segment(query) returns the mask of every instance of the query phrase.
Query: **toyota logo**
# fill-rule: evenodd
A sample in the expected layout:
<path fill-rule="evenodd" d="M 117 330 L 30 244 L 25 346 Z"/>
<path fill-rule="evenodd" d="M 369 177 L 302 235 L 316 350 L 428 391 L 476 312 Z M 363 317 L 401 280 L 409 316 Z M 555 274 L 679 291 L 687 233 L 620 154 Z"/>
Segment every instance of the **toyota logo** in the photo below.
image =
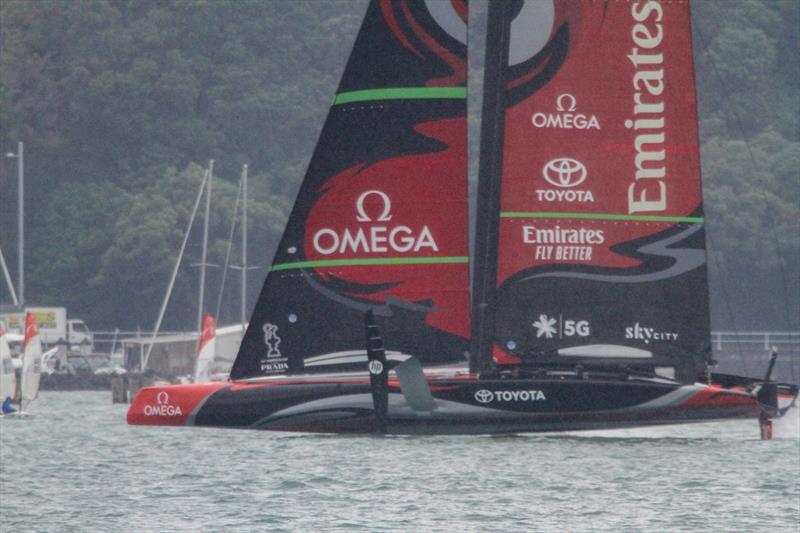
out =
<path fill-rule="evenodd" d="M 547 182 L 557 187 L 566 188 L 574 187 L 582 183 L 587 178 L 587 171 L 584 165 L 580 162 L 571 158 L 560 158 L 549 161 L 543 168 L 542 171 L 543 176 Z"/>
<path fill-rule="evenodd" d="M 475 392 L 475 399 L 480 403 L 486 404 L 492 402 L 494 398 L 494 392 L 484 389 L 482 389 Z"/>
<path fill-rule="evenodd" d="M 167 392 L 161 391 L 163 392 L 159 392 L 156 398 L 156 401 L 158 405 L 167 405 L 169 402 L 169 397 Z"/>
<path fill-rule="evenodd" d="M 370 373 L 374 375 L 378 375 L 382 373 L 384 368 L 382 363 L 378 360 L 373 360 L 369 362 L 368 366 Z"/>

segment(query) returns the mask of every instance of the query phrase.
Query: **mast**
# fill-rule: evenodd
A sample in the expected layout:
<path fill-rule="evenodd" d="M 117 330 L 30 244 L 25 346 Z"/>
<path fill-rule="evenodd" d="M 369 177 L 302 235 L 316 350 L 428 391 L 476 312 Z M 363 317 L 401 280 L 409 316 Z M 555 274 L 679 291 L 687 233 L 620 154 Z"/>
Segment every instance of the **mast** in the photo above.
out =
<path fill-rule="evenodd" d="M 475 254 L 473 260 L 472 317 L 472 337 L 469 362 L 471 372 L 476 373 L 488 371 L 491 366 L 492 341 L 494 324 L 493 315 L 493 306 L 497 273 L 497 249 L 500 202 L 500 176 L 502 169 L 505 94 L 504 71 L 508 60 L 510 15 L 514 6 L 507 2 L 490 2 L 488 14 L 481 138 L 479 172 Z"/>
<path fill-rule="evenodd" d="M 14 305 L 19 305 L 19 301 L 17 297 L 9 271 L 2 252 L 2 250 L 0 247 L 0 267 L 2 267 L 3 272 L 6 282 L 8 288 Z"/>
<path fill-rule="evenodd" d="M 247 189 L 248 165 L 244 164 L 242 168 L 242 175 L 241 179 L 242 183 L 242 251 L 241 255 L 242 267 L 241 296 L 241 301 L 240 320 L 243 332 L 245 327 L 246 319 L 246 306 L 247 274 Z"/>
<path fill-rule="evenodd" d="M 19 185 L 18 190 L 19 200 L 19 230 L 18 275 L 19 281 L 18 296 L 20 304 L 24 306 L 25 302 L 24 293 L 24 144 L 20 141 L 18 145 L 17 160 L 18 158 L 18 181 Z"/>
<path fill-rule="evenodd" d="M 247 278 L 246 271 L 249 267 L 247 265 L 247 211 L 246 207 L 247 193 L 247 177 L 248 165 L 243 163 L 241 175 L 234 204 L 232 221 L 228 241 L 228 245 L 223 268 L 222 280 L 218 296 L 215 316 L 219 317 L 228 269 L 242 269 L 242 274 L 240 300 L 240 323 L 244 326 L 246 319 L 246 302 Z M 241 256 L 241 260 L 242 264 L 238 266 L 233 265 L 229 265 L 231 252 L 240 209 L 240 203 L 245 203 L 242 213 Z"/>
<path fill-rule="evenodd" d="M 209 160 L 208 177 L 206 195 L 206 205 L 203 234 L 202 253 L 200 267 L 200 278 L 199 289 L 198 308 L 197 331 L 202 332 L 202 325 L 204 301 L 204 296 L 207 260 L 208 226 L 209 226 L 211 195 L 214 160 Z"/>
<path fill-rule="evenodd" d="M 206 183 L 206 180 L 210 179 L 209 171 L 207 170 L 200 185 L 188 223 L 177 259 L 172 272 L 171 277 L 152 335 L 145 354 L 140 359 L 140 371 L 144 371 L 146 367 L 162 322 L 164 316 L 183 256 L 193 224 L 195 219 Z M 137 337 L 141 336 L 137 332 Z"/>
<path fill-rule="evenodd" d="M 22 141 L 18 141 L 18 149 L 16 153 L 10 152 L 6 154 L 6 158 L 17 159 L 18 181 L 18 292 L 19 305 L 24 306 L 24 145 Z M 13 296 L 16 304 L 17 296 Z M 14 295 L 13 288 L 10 292 Z"/>

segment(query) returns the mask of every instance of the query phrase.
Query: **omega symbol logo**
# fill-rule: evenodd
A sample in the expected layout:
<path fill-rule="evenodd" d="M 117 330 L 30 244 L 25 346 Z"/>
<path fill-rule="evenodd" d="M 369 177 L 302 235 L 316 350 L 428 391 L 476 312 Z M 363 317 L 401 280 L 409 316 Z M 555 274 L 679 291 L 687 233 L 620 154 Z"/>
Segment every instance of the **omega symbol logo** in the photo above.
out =
<path fill-rule="evenodd" d="M 480 403 L 486 404 L 492 402 L 494 398 L 494 393 L 486 389 L 482 389 L 475 392 L 475 399 Z"/>
<path fill-rule="evenodd" d="M 281 341 L 280 337 L 277 334 L 278 326 L 270 323 L 265 323 L 262 327 L 264 334 L 264 341 L 267 347 L 267 358 L 281 357 L 281 353 L 278 347 Z"/>
<path fill-rule="evenodd" d="M 547 182 L 555 186 L 563 188 L 569 188 L 574 187 L 584 182 L 587 176 L 587 171 L 585 166 L 580 162 L 571 158 L 557 158 L 546 163 L 542 170 L 543 176 Z"/>
<path fill-rule="evenodd" d="M 384 367 L 381 361 L 377 360 L 373 360 L 369 362 L 368 366 L 370 373 L 374 375 L 378 375 L 382 373 Z"/>
<path fill-rule="evenodd" d="M 169 397 L 167 392 L 162 391 L 158 393 L 156 397 L 156 401 L 157 405 L 168 405 L 169 401 Z"/>
<path fill-rule="evenodd" d="M 557 98 L 556 103 L 556 107 L 558 111 L 575 111 L 576 107 L 576 100 L 574 96 L 568 93 L 564 93 Z M 565 106 L 565 101 L 569 105 Z"/>
<path fill-rule="evenodd" d="M 356 206 L 358 214 L 356 220 L 360 222 L 370 222 L 373 220 L 366 212 L 364 203 L 367 197 L 371 195 L 377 195 L 383 201 L 383 209 L 380 215 L 376 220 L 380 222 L 390 221 L 392 217 L 390 214 L 391 208 L 391 200 L 384 192 L 376 190 L 371 190 L 363 193 L 358 197 Z"/>

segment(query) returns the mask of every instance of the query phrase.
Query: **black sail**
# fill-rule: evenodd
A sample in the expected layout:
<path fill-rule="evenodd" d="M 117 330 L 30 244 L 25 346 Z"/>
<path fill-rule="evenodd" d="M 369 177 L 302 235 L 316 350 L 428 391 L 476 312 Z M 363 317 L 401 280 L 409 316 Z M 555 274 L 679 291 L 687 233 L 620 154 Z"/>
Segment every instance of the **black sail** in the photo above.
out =
<path fill-rule="evenodd" d="M 372 310 L 382 329 L 388 359 L 416 356 L 427 365 L 463 360 L 469 337 L 466 134 L 466 1 L 373 0 L 369 6 L 231 373 L 232 380 L 274 374 L 290 374 L 366 368 L 363 324 L 365 312 Z"/>

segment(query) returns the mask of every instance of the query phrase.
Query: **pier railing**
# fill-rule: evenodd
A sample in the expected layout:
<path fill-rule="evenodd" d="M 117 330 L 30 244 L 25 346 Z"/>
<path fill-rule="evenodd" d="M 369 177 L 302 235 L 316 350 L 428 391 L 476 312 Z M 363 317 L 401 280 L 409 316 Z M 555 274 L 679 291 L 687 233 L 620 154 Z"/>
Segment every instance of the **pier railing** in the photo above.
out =
<path fill-rule="evenodd" d="M 791 332 L 779 331 L 775 332 L 759 331 L 730 332 L 722 331 L 712 331 L 712 341 L 714 350 L 726 350 L 733 346 L 746 345 L 752 347 L 757 345 L 769 351 L 772 347 L 776 347 L 780 350 L 784 347 L 791 351 L 800 353 L 800 332 Z"/>
<path fill-rule="evenodd" d="M 116 330 L 114 331 L 97 331 L 93 332 L 95 353 L 110 355 L 122 349 L 123 341 L 127 341 L 135 339 L 140 340 L 147 340 L 151 339 L 153 335 L 153 331 L 135 330 Z M 197 337 L 197 332 L 177 331 L 160 331 L 156 337 L 158 339 L 170 337 Z"/>
<path fill-rule="evenodd" d="M 766 371 L 770 355 L 773 348 L 777 349 L 779 357 L 775 370 L 775 379 L 797 383 L 800 378 L 800 332 L 774 331 L 746 331 L 740 332 L 714 331 L 711 336 L 713 356 L 719 362 L 716 371 L 751 376 L 762 377 Z"/>

